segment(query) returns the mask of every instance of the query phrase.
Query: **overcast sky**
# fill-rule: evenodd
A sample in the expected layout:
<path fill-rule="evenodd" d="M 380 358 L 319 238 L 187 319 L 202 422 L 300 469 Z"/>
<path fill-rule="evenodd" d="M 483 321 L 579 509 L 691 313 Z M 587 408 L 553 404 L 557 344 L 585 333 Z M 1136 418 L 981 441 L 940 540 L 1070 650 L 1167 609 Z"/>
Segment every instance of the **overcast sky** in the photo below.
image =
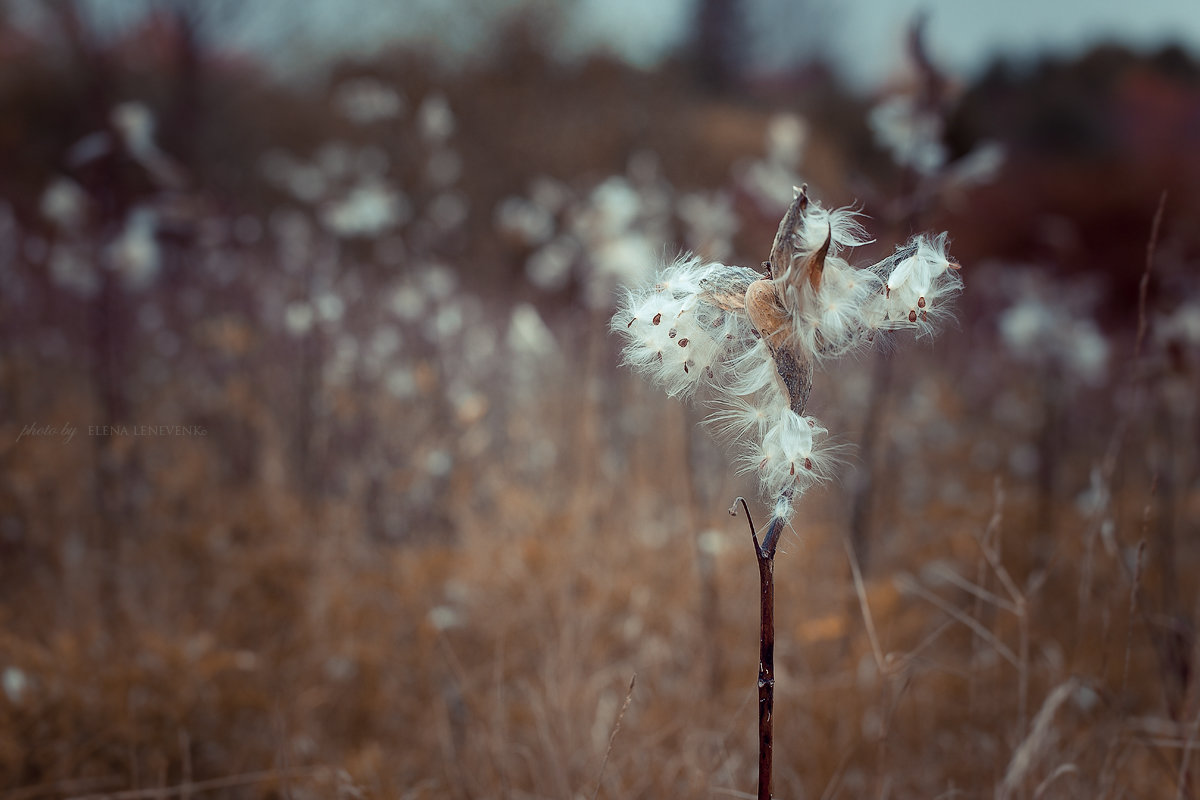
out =
<path fill-rule="evenodd" d="M 1186 45 L 1193 53 L 1200 52 L 1200 0 L 1003 0 L 999 2 L 971 0 L 833 0 L 846 9 L 847 24 L 838 31 L 840 66 L 859 85 L 879 80 L 901 59 L 901 33 L 906 19 L 922 7 L 930 12 L 927 42 L 935 60 L 959 72 L 977 71 L 993 54 L 1004 53 L 1027 57 L 1048 50 L 1076 53 L 1102 40 L 1116 40 L 1141 48 L 1157 47 L 1169 41 Z"/>
<path fill-rule="evenodd" d="M 808 4 L 822 7 L 820 17 L 828 21 L 832 53 L 840 70 L 854 85 L 865 89 L 885 79 L 891 70 L 903 62 L 904 33 L 910 19 L 922 9 L 929 14 L 927 43 L 936 61 L 965 76 L 979 70 L 995 54 L 1006 53 L 1022 58 L 1050 50 L 1062 53 L 1076 53 L 1099 41 L 1116 40 L 1141 48 L 1153 48 L 1168 42 L 1182 43 L 1195 53 L 1200 53 L 1200 0 L 941 0 L 807 0 Z M 575 24 L 584 39 L 615 41 L 637 58 L 650 57 L 682 39 L 694 0 L 578 0 L 579 14 Z M 779 26 L 777 36 L 787 37 L 787 26 Z"/>
<path fill-rule="evenodd" d="M 769 40 L 761 52 L 789 52 L 805 40 L 805 28 L 818 30 L 837 66 L 856 88 L 869 90 L 903 62 L 903 34 L 910 19 L 920 8 L 929 13 L 927 44 L 936 62 L 967 78 L 997 53 L 1024 57 L 1052 50 L 1062 54 L 1075 53 L 1097 42 L 1115 40 L 1146 49 L 1175 41 L 1200 54 L 1200 0 L 875 0 L 745 0 L 750 7 L 774 7 L 782 17 L 757 20 L 757 29 Z M 565 53 L 580 53 L 599 46 L 613 50 L 640 64 L 650 66 L 684 41 L 697 0 L 251 0 L 247 0 L 248 18 L 236 28 L 234 43 L 267 56 L 286 51 L 298 41 L 307 45 L 303 63 L 312 63 L 311 50 L 368 52 L 402 37 L 434 41 L 461 53 L 477 52 L 492 39 L 497 21 L 516 7 L 524 5 L 558 8 L 561 27 L 558 39 Z M 156 0 L 83 0 L 100 11 L 96 18 L 130 20 Z M 41 0 L 9 0 L 36 18 Z M 814 9 L 813 25 L 793 10 L 799 7 Z M 283 30 L 291 42 L 279 41 Z"/>

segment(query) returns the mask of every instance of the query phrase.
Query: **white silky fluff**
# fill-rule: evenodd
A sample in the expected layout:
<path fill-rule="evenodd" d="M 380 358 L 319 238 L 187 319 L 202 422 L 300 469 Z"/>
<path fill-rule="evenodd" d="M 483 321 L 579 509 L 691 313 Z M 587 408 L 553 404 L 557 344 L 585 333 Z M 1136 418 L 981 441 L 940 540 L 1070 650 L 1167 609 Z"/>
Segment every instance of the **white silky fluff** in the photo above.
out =
<path fill-rule="evenodd" d="M 844 249 L 868 244 L 872 242 L 860 221 L 861 213 L 851 208 L 827 210 L 817 201 L 810 199 L 802 221 L 792 233 L 797 255 L 795 262 L 821 248 L 828 237 L 830 242 L 828 256 L 835 257 Z M 795 264 L 783 265 L 780 274 L 774 276 L 777 288 L 781 288 L 791 281 Z"/>
<path fill-rule="evenodd" d="M 705 424 L 737 445 L 740 470 L 756 474 L 762 494 L 773 506 L 774 516 L 787 521 L 793 516 L 795 500 L 810 488 L 833 477 L 842 450 L 815 418 L 793 412 L 770 348 L 751 323 L 739 299 L 752 282 L 765 277 L 751 269 L 706 262 L 684 255 L 658 274 L 650 285 L 627 289 L 610 326 L 625 338 L 624 362 L 663 388 L 672 397 L 689 398 L 702 388 L 709 393 L 711 410 Z M 855 211 L 846 208 L 828 211 L 812 200 L 797 231 L 795 261 L 774 276 L 774 284 L 788 315 L 788 346 L 812 364 L 847 354 L 872 343 L 876 331 L 910 329 L 923 336 L 946 312 L 947 301 L 962 285 L 946 253 L 946 235 L 915 237 L 892 256 L 864 269 L 851 266 L 840 253 L 868 241 Z M 818 288 L 793 273 L 801 261 L 825 245 L 830 242 Z"/>
<path fill-rule="evenodd" d="M 872 310 L 872 322 L 877 328 L 886 330 L 913 329 L 919 336 L 932 333 L 937 323 L 948 315 L 948 300 L 961 290 L 962 282 L 947 253 L 947 235 L 942 234 L 936 237 L 916 236 L 902 251 L 912 253 L 901 259 L 887 259 L 871 268 L 884 282 L 885 288 L 882 299 L 877 298 L 875 306 Z"/>
<path fill-rule="evenodd" d="M 738 461 L 742 471 L 756 474 L 762 494 L 775 504 L 775 515 L 789 520 L 793 501 L 809 488 L 832 475 L 837 448 L 829 445 L 826 429 L 810 416 L 799 416 L 791 410 L 770 350 L 755 332 L 743 310 L 725 311 L 705 298 L 714 285 L 737 285 L 743 288 L 761 276 L 753 270 L 703 262 L 693 257 L 683 257 L 658 275 L 652 284 L 627 291 L 610 326 L 626 339 L 623 363 L 646 376 L 673 397 L 688 398 L 703 387 L 708 390 L 712 410 L 705 423 L 739 447 Z"/>
<path fill-rule="evenodd" d="M 704 385 L 719 387 L 725 380 L 730 358 L 744 338 L 753 335 L 744 317 L 724 311 L 716 306 L 702 301 L 703 281 L 727 274 L 732 270 L 743 280 L 755 274 L 749 270 L 717 264 L 706 264 L 693 256 L 680 259 L 658 275 L 653 283 L 637 289 L 628 289 L 611 323 L 611 328 L 626 337 L 623 362 L 663 388 L 669 396 L 688 398 Z"/>
<path fill-rule="evenodd" d="M 854 268 L 841 256 L 842 250 L 869 242 L 854 210 L 846 208 L 826 212 L 817 201 L 812 200 L 796 231 L 794 261 L 773 281 L 792 319 L 791 344 L 816 362 L 841 357 L 870 345 L 877 331 L 912 330 L 918 336 L 931 334 L 948 313 L 947 301 L 961 289 L 961 281 L 947 254 L 947 236 L 916 235 L 894 255 L 866 268 Z M 827 236 L 830 242 L 816 291 L 808 280 L 796 280 L 793 274 L 798 264 L 824 246 Z"/>

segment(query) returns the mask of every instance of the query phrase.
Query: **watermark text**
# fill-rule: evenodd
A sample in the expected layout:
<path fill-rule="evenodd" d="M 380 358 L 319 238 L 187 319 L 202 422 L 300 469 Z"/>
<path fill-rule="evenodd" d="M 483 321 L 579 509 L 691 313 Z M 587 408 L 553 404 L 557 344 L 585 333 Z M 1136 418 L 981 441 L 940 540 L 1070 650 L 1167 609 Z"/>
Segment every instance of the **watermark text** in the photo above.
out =
<path fill-rule="evenodd" d="M 200 425 L 166 424 L 141 425 L 135 424 L 95 424 L 85 426 L 84 429 L 88 437 L 182 438 L 206 437 L 208 433 L 207 427 Z M 59 425 L 34 422 L 23 426 L 16 438 L 17 443 L 26 438 L 55 438 L 65 444 L 71 442 L 81 429 L 70 422 Z"/>
<path fill-rule="evenodd" d="M 17 438 L 17 442 L 26 437 L 51 438 L 58 438 L 65 444 L 70 442 L 76 436 L 77 428 L 69 422 L 62 425 L 42 424 L 34 422 L 23 427 Z"/>

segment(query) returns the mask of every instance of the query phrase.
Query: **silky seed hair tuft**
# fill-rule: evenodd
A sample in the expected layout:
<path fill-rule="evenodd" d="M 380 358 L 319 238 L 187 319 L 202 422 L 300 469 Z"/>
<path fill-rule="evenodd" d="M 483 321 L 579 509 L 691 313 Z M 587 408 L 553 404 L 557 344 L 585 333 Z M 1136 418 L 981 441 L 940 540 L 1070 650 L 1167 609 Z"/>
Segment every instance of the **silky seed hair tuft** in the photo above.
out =
<path fill-rule="evenodd" d="M 624 338 L 623 364 L 646 376 L 673 397 L 691 398 L 704 389 L 712 411 L 705 422 L 720 436 L 736 443 L 740 468 L 757 476 L 762 494 L 778 519 L 789 520 L 796 500 L 810 488 L 834 476 L 842 447 L 832 442 L 825 427 L 804 412 L 811 389 L 813 365 L 871 347 L 880 331 L 912 330 L 917 336 L 930 335 L 948 314 L 948 302 L 961 288 L 958 264 L 949 257 L 947 235 L 918 235 L 875 265 L 852 267 L 842 253 L 869 241 L 856 210 L 845 208 L 827 211 L 800 186 L 780 224 L 764 274 L 749 268 L 706 262 L 692 255 L 681 256 L 646 285 L 626 289 L 610 327 Z"/>

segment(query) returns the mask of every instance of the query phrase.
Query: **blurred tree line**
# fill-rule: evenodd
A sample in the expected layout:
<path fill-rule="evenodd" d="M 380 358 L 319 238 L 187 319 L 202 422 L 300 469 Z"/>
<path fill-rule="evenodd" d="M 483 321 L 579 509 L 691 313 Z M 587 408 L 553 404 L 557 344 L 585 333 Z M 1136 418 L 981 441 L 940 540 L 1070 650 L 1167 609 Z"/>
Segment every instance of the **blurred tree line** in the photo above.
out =
<path fill-rule="evenodd" d="M 235 213 L 267 209 L 280 199 L 255 175 L 258 158 L 271 147 L 307 154 L 326 141 L 364 136 L 321 103 L 341 80 L 360 75 L 379 77 L 411 99 L 438 87 L 459 115 L 466 184 L 476 209 L 490 208 L 538 174 L 589 181 L 622 170 L 631 153 L 646 148 L 659 154 L 664 174 L 679 187 L 720 185 L 761 132 L 714 124 L 724 109 L 740 109 L 759 125 L 768 109 L 798 110 L 841 153 L 848 184 L 898 185 L 896 169 L 873 142 L 863 119 L 873 98 L 856 96 L 841 84 L 820 43 L 837 20 L 807 4 L 790 5 L 769 0 L 705 0 L 695 5 L 690 46 L 652 71 L 637 69 L 611 56 L 595 55 L 581 64 L 564 65 L 550 53 L 560 7 L 552 3 L 523 4 L 491 38 L 487 62 L 469 61 L 455 68 L 435 59 L 427 43 L 397 44 L 365 57 L 346 55 L 334 59 L 321 79 L 281 81 L 258 55 L 234 46 L 232 33 L 248 26 L 275 25 L 281 47 L 312 48 L 295 23 L 299 11 L 286 4 L 162 0 L 134 18 L 125 4 L 60 1 L 43 4 L 37 31 L 18 24 L 20 3 L 0 3 L 0 165 L 5 197 L 23 224 L 37 226 L 37 198 L 53 175 L 71 171 L 65 156 L 82 137 L 110 125 L 109 111 L 122 100 L 136 99 L 154 109 L 161 146 L 183 165 L 190 186 L 213 208 Z M 1171 197 L 1163 244 L 1169 269 L 1200 256 L 1198 237 L 1169 223 L 1200 214 L 1200 67 L 1193 55 L 1175 46 L 1147 54 L 1108 44 L 1071 60 L 1052 55 L 1023 65 L 999 60 L 956 96 L 944 135 L 950 153 L 964 153 L 983 139 L 999 142 L 1008 156 L 999 179 L 973 196 L 969 207 L 947 209 L 963 260 L 987 257 L 1055 265 L 1064 271 L 1109 274 L 1119 296 L 1136 282 L 1150 217 L 1162 191 Z M 490 214 L 471 217 L 480 253 L 492 250 Z M 400 135 L 384 127 L 371 136 Z M 805 30 L 798 40 L 779 34 Z"/>

